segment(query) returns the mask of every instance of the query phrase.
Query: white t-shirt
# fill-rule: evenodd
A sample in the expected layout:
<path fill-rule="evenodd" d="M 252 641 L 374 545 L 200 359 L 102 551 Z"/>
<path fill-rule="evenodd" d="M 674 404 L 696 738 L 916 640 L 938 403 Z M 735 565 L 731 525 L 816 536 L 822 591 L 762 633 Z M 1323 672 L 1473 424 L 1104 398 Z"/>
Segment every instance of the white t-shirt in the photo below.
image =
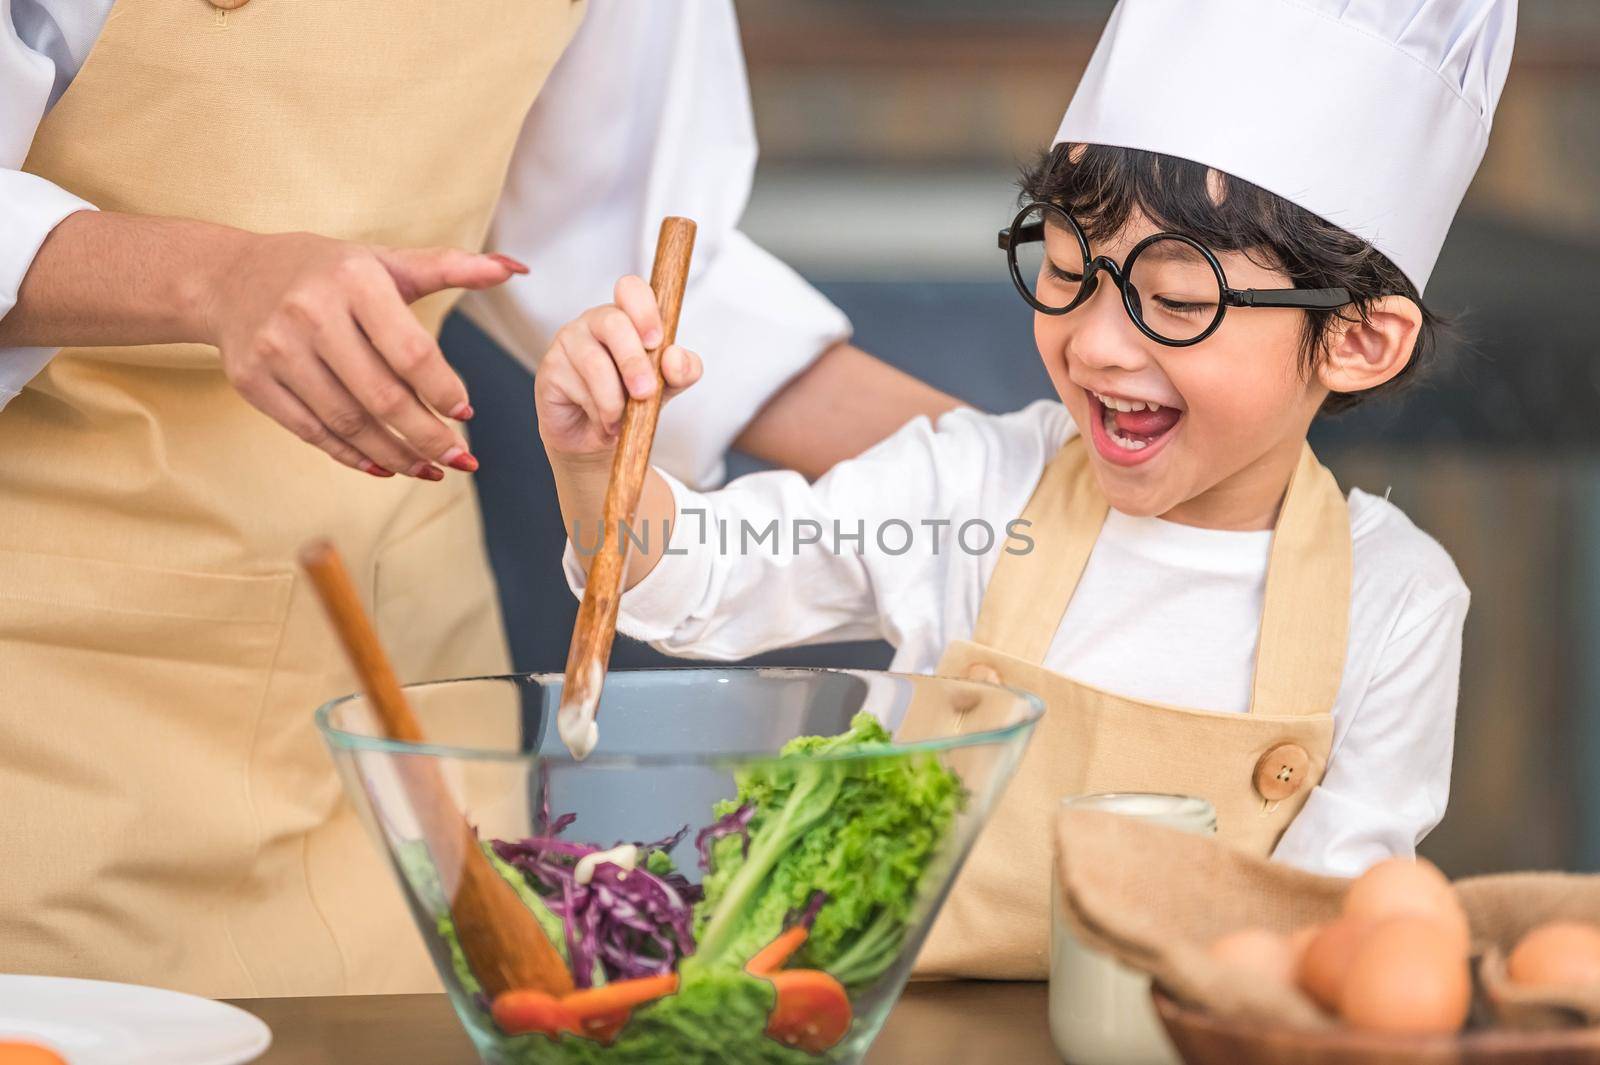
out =
<path fill-rule="evenodd" d="M 894 670 L 931 673 L 950 640 L 971 637 L 984 588 L 1008 539 L 1008 523 L 1020 516 L 1048 461 L 1077 430 L 1062 405 L 1042 400 L 1019 412 L 996 417 L 965 410 L 944 414 L 936 428 L 924 417 L 812 485 L 790 471 L 755 474 L 705 495 L 672 483 L 680 513 L 667 557 L 623 599 L 619 628 L 669 654 L 733 660 L 780 647 L 849 639 L 885 638 L 895 647 Z M 1281 841 L 1275 856 L 1306 868 L 1349 876 L 1390 855 L 1408 855 L 1444 815 L 1449 787 L 1462 632 L 1469 594 L 1447 553 L 1386 500 L 1353 490 L 1349 497 L 1353 550 L 1351 618 L 1342 685 L 1333 712 L 1336 734 L 1327 773 Z M 1046 667 L 1081 682 L 1133 698 L 1225 712 L 1248 710 L 1271 534 L 1201 529 L 1112 511 L 1045 660 Z M 582 573 L 568 549 L 568 579 L 581 590 Z"/>

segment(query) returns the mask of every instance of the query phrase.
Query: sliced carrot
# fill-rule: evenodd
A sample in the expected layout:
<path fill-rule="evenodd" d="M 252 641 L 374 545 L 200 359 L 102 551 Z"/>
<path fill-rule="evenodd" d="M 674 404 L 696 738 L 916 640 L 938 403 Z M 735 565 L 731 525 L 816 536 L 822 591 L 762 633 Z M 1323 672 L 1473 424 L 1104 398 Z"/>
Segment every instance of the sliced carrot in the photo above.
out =
<path fill-rule="evenodd" d="M 612 1044 L 631 1018 L 631 1011 L 611 1014 L 591 1016 L 580 1021 L 581 1035 L 607 1046 Z"/>
<path fill-rule="evenodd" d="M 675 972 L 653 976 L 617 981 L 599 987 L 572 992 L 561 999 L 561 1004 L 575 1018 L 580 1034 L 604 1043 L 610 1043 L 627 1023 L 634 1008 L 677 992 L 680 979 Z"/>
<path fill-rule="evenodd" d="M 598 987 L 571 992 L 560 1001 L 580 1022 L 586 1017 L 595 1017 L 627 1012 L 640 1005 L 677 992 L 680 979 L 675 972 L 659 975 L 616 981 Z"/>
<path fill-rule="evenodd" d="M 809 934 L 808 929 L 801 925 L 797 924 L 784 931 L 773 941 L 754 955 L 745 966 L 746 972 L 753 976 L 764 977 L 776 972 L 805 944 Z"/>
<path fill-rule="evenodd" d="M 564 1032 L 579 1032 L 578 1019 L 562 1000 L 545 992 L 536 990 L 513 990 L 504 992 L 495 999 L 492 1005 L 493 1018 L 502 1030 L 511 1035 L 539 1033 L 556 1039 Z"/>
<path fill-rule="evenodd" d="M 44 1047 L 29 1043 L 13 1042 L 0 1042 L 0 1065 L 66 1065 L 64 1059 L 54 1052 Z"/>
<path fill-rule="evenodd" d="M 574 991 L 558 999 L 542 991 L 520 990 L 505 992 L 495 999 L 492 1010 L 493 1017 L 502 1030 L 511 1035 L 538 1033 L 557 1038 L 563 1033 L 572 1033 L 609 1044 L 627 1023 L 634 1008 L 677 991 L 680 979 L 675 972 L 661 975 L 618 981 L 598 987 Z"/>
<path fill-rule="evenodd" d="M 847 1034 L 852 1022 L 852 1011 L 846 991 L 837 979 L 819 970 L 794 969 L 777 972 L 769 977 L 777 992 L 775 1005 L 768 1019 L 767 1034 L 785 1045 L 818 1055 L 834 1046 Z"/>

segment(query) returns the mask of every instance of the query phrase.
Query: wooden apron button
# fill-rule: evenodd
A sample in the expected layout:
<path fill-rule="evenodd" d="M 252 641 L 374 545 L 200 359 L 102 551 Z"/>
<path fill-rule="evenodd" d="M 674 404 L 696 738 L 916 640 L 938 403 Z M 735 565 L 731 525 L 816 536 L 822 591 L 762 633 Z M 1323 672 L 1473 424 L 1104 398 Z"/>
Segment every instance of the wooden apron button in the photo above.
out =
<path fill-rule="evenodd" d="M 1310 767 L 1310 756 L 1304 748 L 1294 743 L 1284 743 L 1273 747 L 1263 755 L 1256 765 L 1254 772 L 1254 785 L 1257 792 L 1267 801 L 1274 802 L 1288 798 L 1300 790 Z"/>
<path fill-rule="evenodd" d="M 983 693 L 969 690 L 955 696 L 952 701 L 952 707 L 957 717 L 956 731 L 960 733 L 964 716 L 978 707 L 983 699 Z M 998 671 L 982 662 L 970 664 L 963 672 L 963 679 L 975 682 L 998 685 L 1003 683 Z"/>
<path fill-rule="evenodd" d="M 225 11 L 238 9 L 245 5 L 250 0 L 207 0 L 214 8 Z"/>
<path fill-rule="evenodd" d="M 972 681 L 998 685 L 1003 683 L 1001 676 L 993 667 L 984 663 L 974 663 L 965 670 L 965 678 Z"/>

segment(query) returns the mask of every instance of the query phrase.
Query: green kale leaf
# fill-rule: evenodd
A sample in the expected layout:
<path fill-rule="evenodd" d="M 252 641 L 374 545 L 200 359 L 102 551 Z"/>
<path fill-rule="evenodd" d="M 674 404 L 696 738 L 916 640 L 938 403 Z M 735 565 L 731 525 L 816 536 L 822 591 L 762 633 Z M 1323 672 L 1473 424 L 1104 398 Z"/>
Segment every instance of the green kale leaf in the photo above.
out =
<path fill-rule="evenodd" d="M 711 844 L 711 867 L 704 881 L 706 896 L 698 912 L 697 952 L 683 963 L 683 971 L 739 967 L 782 932 L 787 915 L 803 909 L 819 890 L 828 896 L 796 965 L 825 969 L 849 987 L 876 980 L 894 961 L 920 901 L 923 876 L 967 797 L 958 777 L 932 754 L 891 752 L 890 735 L 871 714 L 857 714 L 849 731 L 835 736 L 798 738 L 784 747 L 779 758 L 740 773 L 736 798 L 718 805 L 718 818 L 753 805 L 747 836 L 729 834 Z M 850 751 L 858 757 L 816 762 L 815 756 Z"/>

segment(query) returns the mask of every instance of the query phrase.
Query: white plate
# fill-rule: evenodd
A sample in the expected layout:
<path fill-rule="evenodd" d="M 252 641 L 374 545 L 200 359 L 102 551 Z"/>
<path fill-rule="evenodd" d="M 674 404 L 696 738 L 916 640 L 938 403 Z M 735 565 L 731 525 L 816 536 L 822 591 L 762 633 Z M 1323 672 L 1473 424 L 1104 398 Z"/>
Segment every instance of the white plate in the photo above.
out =
<path fill-rule="evenodd" d="M 242 1065 L 259 1057 L 271 1043 L 271 1031 L 257 1017 L 229 1005 L 175 992 L 126 984 L 51 977 L 0 975 L 0 1040 L 33 1041 L 53 1048 L 72 1065 Z"/>

